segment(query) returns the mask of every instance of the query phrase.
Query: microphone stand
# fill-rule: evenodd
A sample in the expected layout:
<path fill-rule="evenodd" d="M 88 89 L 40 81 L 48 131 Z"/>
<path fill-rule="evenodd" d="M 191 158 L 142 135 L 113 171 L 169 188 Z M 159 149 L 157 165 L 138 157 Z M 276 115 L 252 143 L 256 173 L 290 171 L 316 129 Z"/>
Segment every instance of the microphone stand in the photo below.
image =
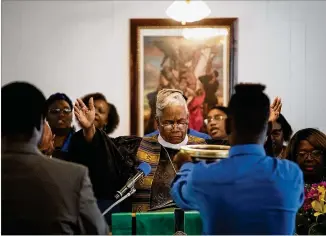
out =
<path fill-rule="evenodd" d="M 105 210 L 102 214 L 102 216 L 105 216 L 110 210 L 123 201 L 127 198 L 134 194 L 136 191 L 137 190 L 133 187 L 134 188 L 131 188 L 129 192 L 124 196 L 115 202 Z"/>

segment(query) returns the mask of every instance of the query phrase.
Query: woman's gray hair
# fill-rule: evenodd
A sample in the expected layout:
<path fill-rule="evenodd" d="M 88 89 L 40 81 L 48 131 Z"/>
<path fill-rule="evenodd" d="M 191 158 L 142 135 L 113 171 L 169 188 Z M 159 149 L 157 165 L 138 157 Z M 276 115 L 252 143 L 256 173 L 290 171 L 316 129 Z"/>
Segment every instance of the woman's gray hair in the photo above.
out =
<path fill-rule="evenodd" d="M 163 115 L 163 111 L 166 107 L 171 106 L 184 106 L 185 109 L 187 114 L 189 113 L 188 110 L 187 103 L 183 95 L 183 93 L 181 90 L 173 89 L 163 89 L 159 91 L 157 95 L 156 108 L 156 117 L 160 117 Z"/>

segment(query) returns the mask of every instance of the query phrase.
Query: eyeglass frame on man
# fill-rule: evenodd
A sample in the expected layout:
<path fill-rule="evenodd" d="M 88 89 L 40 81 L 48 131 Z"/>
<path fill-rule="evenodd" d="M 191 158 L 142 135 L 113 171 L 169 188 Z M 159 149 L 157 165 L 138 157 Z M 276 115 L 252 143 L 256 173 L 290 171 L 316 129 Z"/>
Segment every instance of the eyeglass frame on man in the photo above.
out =
<path fill-rule="evenodd" d="M 169 131 L 173 130 L 174 126 L 175 127 L 179 130 L 183 130 L 185 128 L 189 125 L 189 122 L 175 122 L 172 124 L 173 123 L 165 124 L 161 124 L 161 121 L 159 125 L 165 129 L 165 131 Z M 167 127 L 172 126 L 169 128 Z"/>
<path fill-rule="evenodd" d="M 222 115 L 214 115 L 213 117 L 204 119 L 204 123 L 207 125 L 213 121 L 214 120 L 219 122 L 224 120 L 228 118 L 227 117 Z"/>

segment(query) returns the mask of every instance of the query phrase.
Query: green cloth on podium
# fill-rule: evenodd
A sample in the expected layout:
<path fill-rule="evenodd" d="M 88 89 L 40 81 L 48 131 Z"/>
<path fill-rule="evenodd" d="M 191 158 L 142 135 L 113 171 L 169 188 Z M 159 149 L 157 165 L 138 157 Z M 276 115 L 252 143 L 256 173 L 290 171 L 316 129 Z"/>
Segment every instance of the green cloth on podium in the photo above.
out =
<path fill-rule="evenodd" d="M 136 235 L 173 235 L 175 232 L 175 218 L 174 213 L 172 208 L 171 212 L 150 212 L 136 213 Z M 112 215 L 112 235 L 132 235 L 132 213 L 116 213 Z M 186 211 L 184 217 L 184 232 L 189 235 L 202 235 L 202 224 L 199 212 L 193 211 Z"/>
<path fill-rule="evenodd" d="M 174 213 L 172 212 L 147 212 L 145 213 L 137 213 L 136 216 L 136 229 L 137 235 L 173 235 L 174 233 Z"/>
<path fill-rule="evenodd" d="M 114 213 L 116 214 L 112 214 L 112 235 L 132 235 L 132 213 Z"/>
<path fill-rule="evenodd" d="M 185 223 L 184 228 L 185 226 L 185 233 L 188 235 L 201 235 L 202 233 L 202 221 L 200 215 L 201 214 L 197 211 L 187 211 L 189 212 L 185 212 L 185 220 L 184 218 Z"/>

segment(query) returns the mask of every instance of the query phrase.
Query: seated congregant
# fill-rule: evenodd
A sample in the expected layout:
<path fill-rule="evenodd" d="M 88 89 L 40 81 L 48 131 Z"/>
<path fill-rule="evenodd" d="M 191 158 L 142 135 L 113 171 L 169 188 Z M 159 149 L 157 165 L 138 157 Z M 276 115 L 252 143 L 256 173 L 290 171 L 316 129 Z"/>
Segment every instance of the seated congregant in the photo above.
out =
<path fill-rule="evenodd" d="M 311 189 L 314 184 L 321 184 L 322 181 L 326 181 L 326 166 L 325 162 L 326 144 L 326 135 L 320 131 L 312 128 L 307 128 L 298 131 L 291 139 L 285 153 L 285 158 L 295 162 L 299 165 L 304 174 L 306 198 L 302 207 L 297 215 L 296 226 L 296 233 L 300 235 L 306 235 L 311 234 L 310 229 L 315 222 L 322 223 L 318 234 L 324 235 L 326 232 L 326 227 L 325 229 L 326 221 L 325 214 L 315 217 L 316 215 L 310 213 L 312 206 L 311 201 L 312 203 L 311 197 L 316 198 L 310 193 Z M 321 212 L 324 209 L 320 209 Z"/>
<path fill-rule="evenodd" d="M 228 107 L 218 106 L 213 106 L 208 112 L 207 117 L 204 121 L 208 133 L 213 139 L 205 141 L 209 144 L 224 145 L 229 145 L 228 139 L 228 135 L 226 134 L 225 127 L 225 121 L 227 117 L 228 111 Z M 272 133 L 272 126 L 276 121 L 276 119 L 279 120 L 279 116 L 282 104 L 280 99 L 277 96 L 274 101 L 270 108 L 269 125 L 269 132 Z M 272 143 L 272 138 L 268 137 L 265 144 L 265 148 L 269 155 L 273 153 L 272 147 L 273 147 Z M 276 129 L 274 135 L 276 138 Z"/>
<path fill-rule="evenodd" d="M 267 155 L 273 157 L 277 157 L 277 152 L 275 148 L 275 142 L 276 144 L 274 137 L 272 137 L 273 127 L 273 125 L 280 116 L 282 105 L 282 103 L 281 98 L 277 97 L 276 97 L 270 107 L 270 113 L 268 121 L 268 127 L 265 144 L 264 145 L 265 150 Z"/>
<path fill-rule="evenodd" d="M 143 162 L 147 162 L 152 166 L 152 170 L 150 174 L 136 184 L 137 191 L 134 196 L 133 205 L 133 212 L 146 211 L 155 208 L 159 208 L 172 201 L 170 194 L 170 186 L 172 181 L 176 174 L 176 169 L 172 161 L 174 157 L 179 151 L 181 146 L 193 144 L 201 144 L 206 143 L 204 139 L 198 138 L 187 134 L 189 118 L 189 114 L 186 101 L 181 91 L 173 89 L 163 89 L 157 94 L 156 111 L 156 120 L 159 131 L 159 134 L 151 137 L 144 137 L 141 142 L 137 154 L 137 160 Z"/>
<path fill-rule="evenodd" d="M 53 134 L 55 135 L 54 140 L 54 150 L 52 154 L 53 157 L 64 160 L 67 160 L 68 150 L 71 138 L 75 131 L 75 130 L 72 126 L 72 121 L 73 117 L 72 113 L 73 107 L 72 102 L 66 94 L 62 93 L 57 93 L 52 95 L 47 99 L 45 107 L 46 118 L 49 124 Z"/>
<path fill-rule="evenodd" d="M 306 184 L 318 183 L 322 181 L 326 181 L 326 163 L 325 159 L 326 153 L 326 135 L 322 132 L 318 130 L 310 128 L 300 130 L 292 137 L 286 150 L 286 154 L 285 155 L 286 159 L 296 162 L 300 167 L 304 174 L 304 179 Z"/>
<path fill-rule="evenodd" d="M 93 98 L 95 110 L 95 117 L 94 124 L 96 128 L 102 130 L 108 135 L 109 135 L 114 132 L 117 127 L 118 127 L 120 120 L 120 118 L 116 108 L 113 103 L 109 103 L 104 95 L 100 93 L 93 93 L 91 94 L 85 95 L 82 99 L 82 100 L 84 104 L 88 104 L 90 98 Z"/>
<path fill-rule="evenodd" d="M 228 145 L 228 135 L 226 134 L 225 127 L 225 121 L 227 117 L 227 108 L 222 106 L 215 106 L 209 110 L 206 118 L 204 121 L 208 134 L 213 138 L 210 140 L 205 141 L 210 144 L 224 145 Z"/>
<path fill-rule="evenodd" d="M 226 121 L 226 131 L 229 135 L 229 140 L 231 147 L 228 158 L 216 163 L 208 164 L 204 162 L 192 163 L 189 156 L 182 154 L 177 155 L 175 161 L 181 169 L 173 183 L 171 193 L 178 206 L 187 210 L 198 210 L 202 218 L 204 234 L 230 234 L 234 235 L 251 234 L 272 235 L 270 234 L 289 235 L 294 233 L 296 213 L 303 203 L 304 194 L 303 187 L 303 173 L 295 163 L 267 156 L 263 146 L 265 141 L 270 113 L 270 103 L 268 98 L 263 92 L 265 86 L 252 84 L 250 85 L 242 84 L 235 87 L 236 92 L 231 98 L 228 108 L 229 112 Z"/>
<path fill-rule="evenodd" d="M 69 148 L 69 156 L 68 160 L 88 167 L 94 193 L 96 197 L 99 208 L 103 212 L 115 201 L 114 197 L 116 193 L 127 181 L 131 177 L 135 174 L 136 163 L 135 158 L 136 154 L 141 138 L 133 137 L 126 137 L 112 138 L 107 135 L 115 129 L 117 123 L 117 119 L 114 121 L 109 119 L 109 105 L 103 97 L 94 94 L 96 99 L 90 98 L 86 106 L 82 99 L 77 99 L 74 108 L 74 113 L 77 120 L 82 129 L 73 135 Z M 122 211 L 131 211 L 131 204 L 128 200 L 122 203 L 117 207 L 113 209 L 113 212 Z M 110 224 L 110 216 L 108 213 L 106 219 Z M 115 123 L 110 124 L 111 121 Z M 87 95 L 84 100 L 88 97 Z"/>
<path fill-rule="evenodd" d="M 292 133 L 292 129 L 290 125 L 283 115 L 281 113 L 278 118 L 274 121 L 272 123 L 271 136 L 273 151 L 275 157 L 284 158 L 285 158 L 286 143 L 290 140 Z"/>

